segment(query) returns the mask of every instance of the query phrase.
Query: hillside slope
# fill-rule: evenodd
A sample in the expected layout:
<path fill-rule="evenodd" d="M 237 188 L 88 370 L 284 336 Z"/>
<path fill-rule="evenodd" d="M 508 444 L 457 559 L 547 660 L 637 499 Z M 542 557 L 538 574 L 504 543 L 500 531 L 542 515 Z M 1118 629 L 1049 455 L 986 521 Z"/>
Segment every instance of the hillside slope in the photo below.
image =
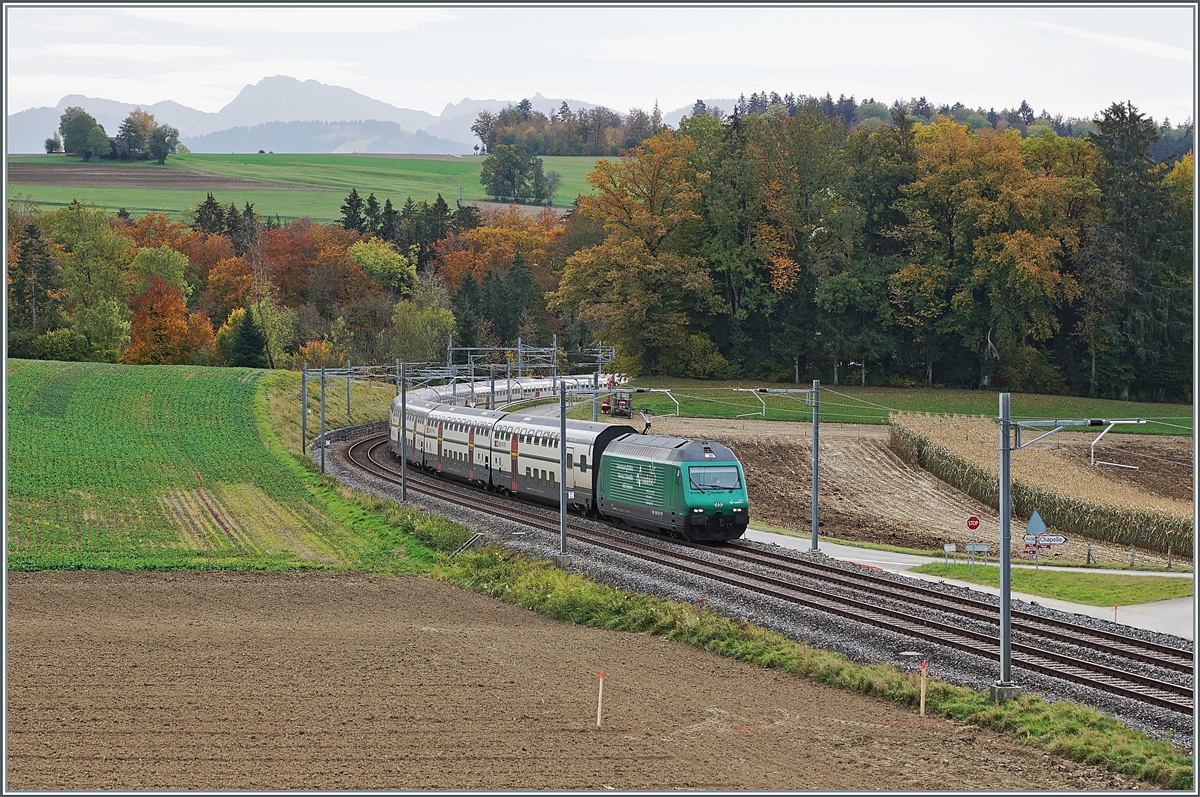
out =
<path fill-rule="evenodd" d="M 328 489 L 295 458 L 285 454 L 255 403 L 265 380 L 278 379 L 255 370 L 173 366 L 143 366 L 10 360 L 8 364 L 8 552 L 10 569 L 65 568 L 159 569 L 176 567 L 270 569 L 354 566 L 372 553 L 373 541 L 329 511 Z"/>

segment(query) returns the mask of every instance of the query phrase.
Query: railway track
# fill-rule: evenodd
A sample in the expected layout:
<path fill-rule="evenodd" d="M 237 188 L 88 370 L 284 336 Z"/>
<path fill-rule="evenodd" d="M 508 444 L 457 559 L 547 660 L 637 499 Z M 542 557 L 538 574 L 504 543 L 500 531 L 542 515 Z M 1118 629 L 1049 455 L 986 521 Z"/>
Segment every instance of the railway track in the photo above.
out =
<path fill-rule="evenodd" d="M 998 607 L 973 599 L 957 599 L 921 585 L 902 585 L 887 579 L 789 555 L 733 544 L 723 547 L 700 546 L 647 534 L 631 540 L 626 529 L 620 534 L 588 528 L 572 517 L 568 525 L 571 538 L 678 570 L 915 638 L 999 661 L 998 632 L 985 633 L 940 620 L 922 617 L 903 607 L 891 607 L 828 592 L 828 583 L 895 602 L 998 626 Z M 1015 666 L 1190 715 L 1193 711 L 1193 688 L 1134 671 L 1137 665 L 1150 664 L 1180 672 L 1192 672 L 1191 653 L 1072 623 L 1053 623 L 1030 613 L 1013 611 L 1014 630 L 1035 638 L 1040 636 L 1130 660 L 1131 667 L 1116 667 L 1013 640 L 1012 661 Z M 558 520 L 547 515 L 545 507 L 529 505 L 455 483 L 447 483 L 410 472 L 407 489 L 469 508 L 488 512 L 557 534 Z M 387 436 L 375 436 L 353 443 L 346 453 L 355 466 L 389 482 L 399 483 L 398 467 L 387 449 Z M 687 550 L 699 548 L 730 560 L 727 565 L 694 555 Z M 778 576 L 747 570 L 746 563 L 773 569 Z M 797 579 L 816 581 L 809 586 Z"/>

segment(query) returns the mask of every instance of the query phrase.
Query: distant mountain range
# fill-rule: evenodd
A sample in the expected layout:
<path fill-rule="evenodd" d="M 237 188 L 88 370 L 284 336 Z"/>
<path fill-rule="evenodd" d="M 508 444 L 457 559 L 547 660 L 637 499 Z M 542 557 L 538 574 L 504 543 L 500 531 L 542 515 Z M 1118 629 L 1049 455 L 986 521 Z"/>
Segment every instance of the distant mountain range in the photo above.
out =
<path fill-rule="evenodd" d="M 438 117 L 425 111 L 397 107 L 346 88 L 274 75 L 244 88 L 233 101 L 215 113 L 199 111 L 172 101 L 138 105 L 69 94 L 54 107 L 31 108 L 8 116 L 7 153 L 43 153 L 45 140 L 57 130 L 62 112 L 69 106 L 79 106 L 91 114 L 113 136 L 126 116 L 137 106 L 154 115 L 157 121 L 179 128 L 182 141 L 191 151 L 225 153 L 263 150 L 322 153 L 347 151 L 444 154 L 468 154 L 478 142 L 470 128 L 481 110 L 497 111 L 519 100 L 469 99 L 447 104 Z M 534 108 L 545 113 L 559 108 L 564 100 L 547 98 L 539 93 L 530 98 Z M 596 104 L 567 99 L 572 110 L 595 108 Z M 310 123 L 297 126 L 283 123 Z"/>

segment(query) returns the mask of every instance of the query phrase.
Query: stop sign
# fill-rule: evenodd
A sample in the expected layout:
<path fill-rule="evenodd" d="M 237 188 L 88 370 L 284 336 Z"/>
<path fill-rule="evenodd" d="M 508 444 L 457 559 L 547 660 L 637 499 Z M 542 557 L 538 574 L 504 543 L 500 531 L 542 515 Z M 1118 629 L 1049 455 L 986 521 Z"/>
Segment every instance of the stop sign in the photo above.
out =
<path fill-rule="evenodd" d="M 980 525 L 980 519 L 976 516 L 970 516 L 967 520 L 967 525 L 968 529 L 973 531 L 978 529 Z"/>

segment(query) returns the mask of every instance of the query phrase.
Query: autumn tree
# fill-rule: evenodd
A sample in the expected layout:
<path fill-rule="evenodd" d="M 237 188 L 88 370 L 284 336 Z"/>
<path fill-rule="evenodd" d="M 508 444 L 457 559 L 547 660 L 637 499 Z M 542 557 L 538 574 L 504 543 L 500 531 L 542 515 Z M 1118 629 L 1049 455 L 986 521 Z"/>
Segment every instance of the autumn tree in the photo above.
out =
<path fill-rule="evenodd" d="M 659 357 L 687 340 L 693 317 L 712 308 L 712 283 L 702 264 L 680 246 L 679 233 L 684 225 L 697 219 L 698 183 L 702 179 L 688 163 L 696 148 L 692 139 L 666 130 L 629 152 L 619 161 L 599 161 L 588 179 L 598 193 L 582 199 L 579 209 L 602 220 L 608 235 L 604 242 L 568 257 L 558 290 L 551 296 L 551 306 L 563 312 L 577 311 L 600 327 L 604 340 L 616 342 L 622 361 L 619 366 L 634 373 L 657 370 Z"/>
<path fill-rule="evenodd" d="M 33 217 L 22 217 L 11 204 L 7 210 L 8 233 L 7 291 L 8 351 L 10 357 L 27 356 L 29 344 L 39 335 L 60 325 L 57 258 Z"/>
<path fill-rule="evenodd" d="M 88 161 L 94 156 L 104 156 L 109 153 L 111 145 L 106 133 L 93 117 L 81 108 L 73 106 L 67 108 L 61 116 L 59 130 L 63 140 L 64 151 L 69 154 L 80 154 L 84 161 Z"/>
<path fill-rule="evenodd" d="M 128 311 L 126 303 L 134 288 L 129 266 L 134 249 L 130 240 L 114 230 L 103 210 L 74 203 L 42 218 L 41 225 L 50 241 L 59 248 L 61 294 L 64 313 L 76 331 L 84 335 L 96 349 L 98 358 L 115 361 L 128 334 Z"/>
<path fill-rule="evenodd" d="M 402 254 L 391 244 L 377 239 L 355 242 L 347 251 L 348 263 L 358 266 L 365 274 L 384 288 L 402 297 L 411 296 L 416 284 L 416 252 L 411 252 L 409 258 Z"/>
<path fill-rule="evenodd" d="M 140 159 L 149 157 L 148 147 L 151 135 L 157 127 L 154 116 L 144 111 L 140 107 L 134 109 L 121 124 L 114 140 L 117 157 L 122 160 Z"/>
<path fill-rule="evenodd" d="M 188 364 L 195 349 L 182 296 L 178 288 L 153 273 L 148 277 L 146 290 L 132 297 L 130 303 L 132 314 L 131 340 L 121 360 L 128 364 Z"/>
<path fill-rule="evenodd" d="M 168 155 L 173 154 L 180 150 L 179 133 L 178 129 L 169 125 L 161 124 L 154 127 L 149 135 L 146 148 L 147 154 L 159 164 L 164 164 Z"/>

